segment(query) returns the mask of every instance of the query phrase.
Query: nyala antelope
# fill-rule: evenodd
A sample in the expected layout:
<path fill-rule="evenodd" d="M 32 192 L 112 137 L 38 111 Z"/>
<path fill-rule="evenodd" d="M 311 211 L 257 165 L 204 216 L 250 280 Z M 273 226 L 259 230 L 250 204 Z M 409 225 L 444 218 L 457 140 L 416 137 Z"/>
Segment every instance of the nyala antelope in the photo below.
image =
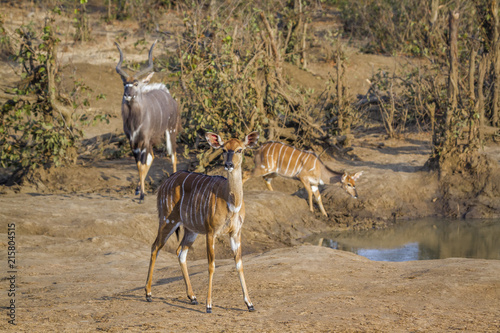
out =
<path fill-rule="evenodd" d="M 140 203 L 144 200 L 145 187 L 144 182 L 154 158 L 153 146 L 164 133 L 166 137 L 166 152 L 171 156 L 174 173 L 176 169 L 176 138 L 179 126 L 180 114 L 177 103 L 173 98 L 165 85 L 161 83 L 149 84 L 154 72 L 150 73 L 147 77 L 140 81 L 139 77 L 153 70 L 152 54 L 156 41 L 149 50 L 149 66 L 131 77 L 121 68 L 123 60 L 123 54 L 118 44 L 115 43 L 120 55 L 120 59 L 116 67 L 116 71 L 121 77 L 124 87 L 124 92 L 122 100 L 122 108 L 123 128 L 136 161 L 139 174 L 139 182 L 135 194 L 140 194 Z"/>
<path fill-rule="evenodd" d="M 300 180 L 308 193 L 310 211 L 313 212 L 313 203 L 312 196 L 314 195 L 319 206 L 321 212 L 324 216 L 328 216 L 324 208 L 318 186 L 326 184 L 332 184 L 340 182 L 343 189 L 354 198 L 358 197 L 355 185 L 355 181 L 362 175 L 362 171 L 354 174 L 343 173 L 339 173 L 327 167 L 314 152 L 300 150 L 282 143 L 270 141 L 264 144 L 258 149 L 255 155 L 255 169 L 250 173 L 245 173 L 244 182 L 251 177 L 263 176 L 269 190 L 273 191 L 271 183 L 273 178 L 280 176 Z"/>
<path fill-rule="evenodd" d="M 165 244 L 168 239 L 179 227 L 183 226 L 184 235 L 177 251 L 178 259 L 186 286 L 187 296 L 193 305 L 198 303 L 192 289 L 187 269 L 186 258 L 188 250 L 195 240 L 198 234 L 205 234 L 206 238 L 209 276 L 206 309 L 207 313 L 212 313 L 212 280 L 215 268 L 214 255 L 214 246 L 216 237 L 221 234 L 228 234 L 243 293 L 244 299 L 249 311 L 255 311 L 246 288 L 241 257 L 241 229 L 245 215 L 245 208 L 243 199 L 242 176 L 241 167 L 244 149 L 255 146 L 259 137 L 258 132 L 253 132 L 246 136 L 243 142 L 234 138 L 224 142 L 219 135 L 212 133 L 207 133 L 206 138 L 209 144 L 215 149 L 223 148 L 224 164 L 227 174 L 227 178 L 184 171 L 180 171 L 172 175 L 162 183 L 158 190 L 157 203 L 159 222 L 158 234 L 152 246 L 151 256 L 145 291 L 147 301 L 152 301 L 151 290 L 152 277 L 156 258 L 160 250 Z"/>

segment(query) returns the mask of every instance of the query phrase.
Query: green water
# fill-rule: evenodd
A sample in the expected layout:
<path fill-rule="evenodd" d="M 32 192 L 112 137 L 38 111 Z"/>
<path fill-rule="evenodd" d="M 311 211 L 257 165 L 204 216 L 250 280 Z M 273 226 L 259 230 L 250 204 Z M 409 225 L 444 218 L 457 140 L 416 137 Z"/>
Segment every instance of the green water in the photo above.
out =
<path fill-rule="evenodd" d="M 385 229 L 317 234 L 309 237 L 307 241 L 314 244 L 318 244 L 340 250 L 349 251 L 376 261 L 392 261 L 396 262 L 403 261 L 441 259 L 454 257 L 488 259 L 500 260 L 500 219 L 492 220 L 461 220 L 439 219 L 423 219 L 412 221 L 404 221 Z"/>

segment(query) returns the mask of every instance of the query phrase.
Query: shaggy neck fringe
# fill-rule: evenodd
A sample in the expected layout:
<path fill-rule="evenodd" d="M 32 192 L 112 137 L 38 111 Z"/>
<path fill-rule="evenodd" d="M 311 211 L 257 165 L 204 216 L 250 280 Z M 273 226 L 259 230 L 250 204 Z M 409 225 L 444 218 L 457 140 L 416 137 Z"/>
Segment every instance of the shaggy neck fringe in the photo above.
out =
<path fill-rule="evenodd" d="M 169 93 L 169 91 L 167 87 L 162 83 L 152 83 L 154 84 L 149 84 L 142 87 L 141 88 L 141 92 L 145 93 L 153 90 L 164 90 Z"/>

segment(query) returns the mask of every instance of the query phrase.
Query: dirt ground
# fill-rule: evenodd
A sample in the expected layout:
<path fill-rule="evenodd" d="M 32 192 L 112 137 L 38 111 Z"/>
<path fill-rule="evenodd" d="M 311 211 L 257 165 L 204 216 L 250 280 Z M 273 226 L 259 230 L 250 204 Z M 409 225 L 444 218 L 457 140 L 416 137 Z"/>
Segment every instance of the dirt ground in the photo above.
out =
<path fill-rule="evenodd" d="M 171 170 L 170 159 L 161 156 L 155 160 L 149 175 L 151 184 L 144 204 L 139 204 L 134 193 L 137 171 L 132 157 L 108 160 L 81 159 L 76 167 L 41 172 L 34 184 L 0 188 L 0 248 L 3 268 L 7 266 L 7 225 L 14 224 L 16 233 L 16 327 L 8 323 L 9 275 L 5 269 L 0 286 L 0 329 L 21 332 L 66 331 L 188 331 L 297 331 L 306 332 L 329 331 L 500 331 L 500 260 L 450 259 L 396 263 L 372 261 L 350 253 L 304 243 L 303 239 L 312 233 L 331 230 L 376 228 L 385 226 L 393 220 L 443 215 L 438 176 L 422 169 L 430 153 L 430 133 L 413 133 L 387 140 L 380 126 L 372 125 L 356 131 L 350 158 L 339 159 L 323 154 L 325 162 L 334 169 L 365 172 L 357 183 L 359 200 L 352 199 L 336 185 L 323 189 L 325 208 L 331 217 L 323 218 L 318 210 L 309 213 L 305 192 L 299 182 L 277 178 L 274 182 L 275 192 L 267 191 L 263 180 L 253 178 L 244 185 L 247 216 L 243 229 L 243 261 L 247 284 L 256 312 L 250 313 L 246 310 L 227 238 L 221 237 L 217 241 L 212 314 L 205 313 L 208 274 L 204 239 L 200 236 L 188 254 L 188 264 L 192 283 L 200 305 L 188 304 L 180 268 L 174 253 L 178 242 L 173 236 L 160 254 L 153 277 L 153 303 L 146 302 L 144 292 L 151 245 L 156 235 L 157 226 L 154 187 Z M 135 27 L 94 24 L 95 40 L 82 47 L 63 41 L 60 58 L 64 66 L 63 79 L 81 78 L 98 93 L 106 93 L 106 101 L 94 102 L 88 112 L 110 112 L 116 116 L 110 123 L 88 128 L 85 135 L 90 141 L 101 134 L 121 134 L 120 107 L 122 84 L 114 69 L 118 56 L 113 44 L 114 37 L 126 30 L 132 35 Z M 373 68 L 392 68 L 395 62 L 392 58 L 360 54 L 348 47 L 351 92 L 364 93 Z M 312 87 L 324 84 L 329 64 L 312 63 L 308 72 L 293 68 L 288 70 L 289 75 Z M 490 198 L 489 210 L 474 211 L 476 217 L 499 217 L 498 198 Z M 500 161 L 500 144 L 491 141 L 483 151 L 493 160 Z M 24 16 L 8 7 L 6 21 L 15 27 Z M 2 77 L 12 76 L 12 67 L 4 63 L 0 67 Z M 144 55 L 125 45 L 125 53 L 141 60 Z M 189 167 L 190 161 L 181 158 L 180 169 Z"/>

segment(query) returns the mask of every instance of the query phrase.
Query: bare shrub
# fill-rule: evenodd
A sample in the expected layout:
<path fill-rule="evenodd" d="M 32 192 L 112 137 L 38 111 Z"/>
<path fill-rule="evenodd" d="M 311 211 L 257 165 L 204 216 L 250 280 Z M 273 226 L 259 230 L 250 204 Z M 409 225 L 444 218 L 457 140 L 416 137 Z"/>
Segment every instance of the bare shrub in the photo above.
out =
<path fill-rule="evenodd" d="M 319 114 L 313 110 L 313 101 L 310 92 L 295 88 L 288 82 L 283 74 L 283 56 L 287 51 L 279 47 L 282 43 L 282 36 L 265 14 L 244 2 L 229 3 L 223 2 L 228 6 L 217 6 L 205 11 L 196 9 L 184 13 L 185 30 L 178 38 L 178 72 L 182 94 L 179 96 L 185 121 L 183 138 L 191 148 L 197 149 L 203 133 L 208 130 L 239 137 L 250 131 L 258 130 L 263 138 L 290 142 L 297 146 L 310 146 L 316 137 L 325 136 L 318 120 Z M 199 157 L 202 170 L 214 157 L 210 151 Z M 237 17 L 231 16 L 237 12 Z"/>

